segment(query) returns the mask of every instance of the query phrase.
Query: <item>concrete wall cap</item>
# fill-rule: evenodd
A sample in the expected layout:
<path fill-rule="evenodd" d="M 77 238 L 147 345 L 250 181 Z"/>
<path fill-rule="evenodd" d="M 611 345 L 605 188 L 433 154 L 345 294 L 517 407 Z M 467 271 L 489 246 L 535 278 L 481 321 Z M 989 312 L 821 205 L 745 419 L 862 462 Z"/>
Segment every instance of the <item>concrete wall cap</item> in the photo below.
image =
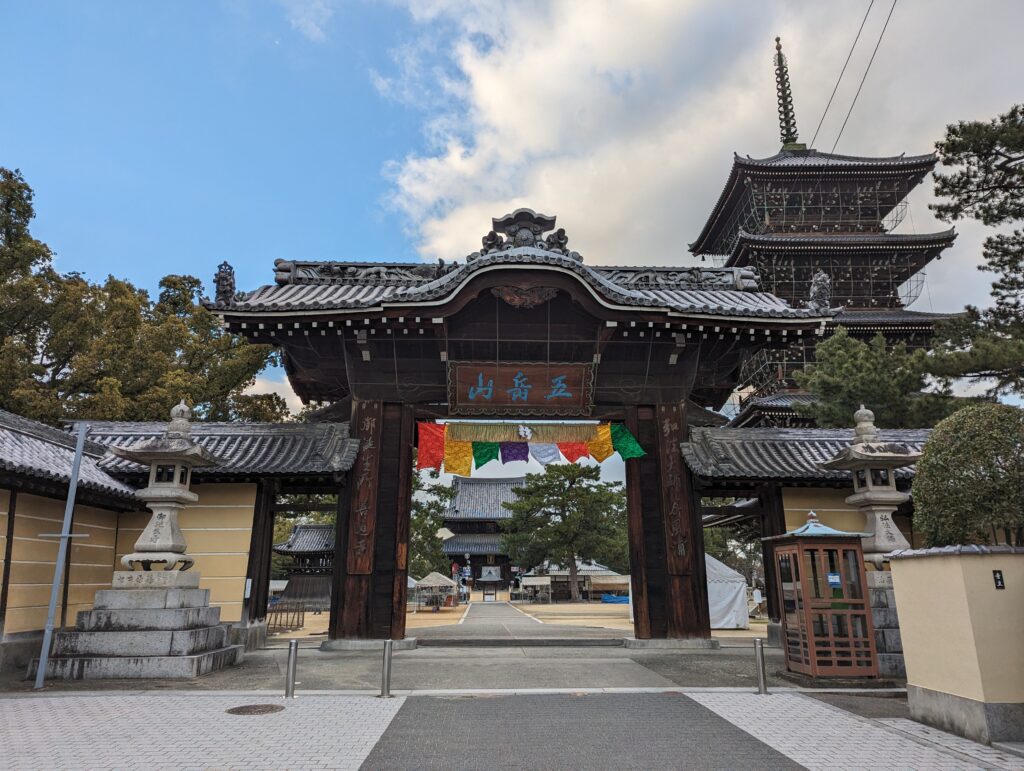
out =
<path fill-rule="evenodd" d="M 1020 547 L 1004 545 L 953 545 L 942 547 L 935 547 L 923 549 L 907 549 L 894 551 L 886 555 L 889 560 L 900 559 L 930 557 L 983 555 L 1003 555 L 1007 554 L 1024 555 L 1024 547 Z"/>

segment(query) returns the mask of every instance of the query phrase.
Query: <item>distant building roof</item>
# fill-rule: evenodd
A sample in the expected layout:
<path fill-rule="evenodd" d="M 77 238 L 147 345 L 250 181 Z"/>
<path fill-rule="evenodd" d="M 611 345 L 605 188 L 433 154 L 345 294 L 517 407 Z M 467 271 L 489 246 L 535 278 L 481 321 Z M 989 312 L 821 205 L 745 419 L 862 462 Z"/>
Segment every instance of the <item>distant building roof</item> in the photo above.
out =
<path fill-rule="evenodd" d="M 313 554 L 326 552 L 333 553 L 335 544 L 335 536 L 336 526 L 332 524 L 296 524 L 287 542 L 275 544 L 272 548 L 275 553 L 283 555 Z"/>
<path fill-rule="evenodd" d="M 850 475 L 848 471 L 825 471 L 817 465 L 830 460 L 852 442 L 852 429 L 788 428 L 693 428 L 689 440 L 680 446 L 686 463 L 697 476 L 707 480 L 731 482 L 781 481 L 806 482 L 848 482 Z M 881 441 L 903 443 L 918 453 L 930 434 L 930 429 L 881 429 Z M 894 471 L 897 479 L 911 479 L 914 474 L 913 468 L 901 468 Z"/>
<path fill-rule="evenodd" d="M 511 514 L 502 504 L 517 501 L 514 490 L 525 485 L 525 477 L 494 479 L 484 479 L 464 477 L 454 477 L 452 483 L 454 494 L 444 515 L 445 520 L 474 520 L 491 521 L 510 518 Z"/>
<path fill-rule="evenodd" d="M 25 482 L 55 483 L 66 487 L 70 481 L 77 437 L 60 430 L 0 409 L 0 477 L 8 478 L 11 484 L 17 478 Z M 107 449 L 100 444 L 86 440 L 79 477 L 80 488 L 89 491 L 100 497 L 117 503 L 118 508 L 132 508 L 131 503 L 135 498 L 134 488 L 108 474 L 101 466 L 101 459 Z"/>
<path fill-rule="evenodd" d="M 763 178 L 780 182 L 808 179 L 817 181 L 842 177 L 900 177 L 908 179 L 911 186 L 918 183 L 936 164 L 937 158 L 934 153 L 915 156 L 866 157 L 824 153 L 813 149 L 801 150 L 783 150 L 770 157 L 759 159 L 735 155 L 729 175 L 720 195 L 696 240 L 690 244 L 690 249 L 695 255 L 710 254 L 721 241 L 719 237 L 730 221 L 730 216 L 746 187 L 746 180 L 750 178 Z"/>
<path fill-rule="evenodd" d="M 501 534 L 458 534 L 444 541 L 442 545 L 443 552 L 447 555 L 457 556 L 466 554 L 477 555 L 500 555 L 504 554 L 501 547 Z"/>
<path fill-rule="evenodd" d="M 742 401 L 740 410 L 729 423 L 729 427 L 738 428 L 757 423 L 767 417 L 777 418 L 783 416 L 788 420 L 797 420 L 808 425 L 813 425 L 813 419 L 800 417 L 795 410 L 799 406 L 808 406 L 814 404 L 816 400 L 811 394 L 801 391 L 782 391 L 774 394 L 749 398 Z"/>
<path fill-rule="evenodd" d="M 350 437 L 348 423 L 245 423 L 193 422 L 191 426 L 191 437 L 220 460 L 217 466 L 194 469 L 193 478 L 238 478 L 252 476 L 306 476 L 335 474 L 351 468 L 358 452 L 358 441 Z M 166 424 L 158 422 L 91 422 L 90 436 L 103 445 L 129 448 L 162 434 Z M 108 454 L 99 462 L 102 469 L 117 477 L 136 477 L 144 472 L 143 467 L 131 461 Z"/>
<path fill-rule="evenodd" d="M 577 558 L 576 563 L 578 576 L 615 576 L 622 575 L 617 572 L 612 570 L 606 566 L 593 561 L 582 561 Z M 528 573 L 528 575 L 534 575 L 541 574 L 551 576 L 569 576 L 569 569 L 551 561 L 545 561 L 544 563 Z"/>

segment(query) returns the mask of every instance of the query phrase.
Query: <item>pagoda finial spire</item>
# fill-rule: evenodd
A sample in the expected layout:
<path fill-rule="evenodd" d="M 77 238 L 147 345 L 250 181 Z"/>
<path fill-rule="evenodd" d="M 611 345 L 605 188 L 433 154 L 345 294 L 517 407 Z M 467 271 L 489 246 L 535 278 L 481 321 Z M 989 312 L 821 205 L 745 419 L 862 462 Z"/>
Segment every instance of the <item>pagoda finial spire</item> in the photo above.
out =
<path fill-rule="evenodd" d="M 783 53 L 780 38 L 776 36 L 776 53 L 774 59 L 777 88 L 780 137 L 785 150 L 788 146 L 797 145 L 798 135 L 792 95 L 786 59 Z"/>

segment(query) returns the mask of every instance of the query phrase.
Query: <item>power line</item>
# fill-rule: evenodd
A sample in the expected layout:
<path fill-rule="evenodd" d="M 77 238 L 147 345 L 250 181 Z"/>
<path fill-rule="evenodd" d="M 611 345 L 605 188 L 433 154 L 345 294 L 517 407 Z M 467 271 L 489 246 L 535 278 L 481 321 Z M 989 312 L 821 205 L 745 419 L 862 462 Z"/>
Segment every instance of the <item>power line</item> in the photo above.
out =
<path fill-rule="evenodd" d="M 834 153 L 847 124 L 865 82 L 881 43 L 898 0 L 893 0 L 893 2 L 877 41 L 864 73 L 846 116 L 834 143 L 831 152 Z"/>
<path fill-rule="evenodd" d="M 875 0 L 870 0 L 867 10 L 863 18 L 857 33 L 836 83 L 817 126 L 811 141 L 807 147 L 813 148 L 817 136 L 822 126 L 824 120 L 837 92 L 842 79 L 848 66 L 872 8 Z"/>

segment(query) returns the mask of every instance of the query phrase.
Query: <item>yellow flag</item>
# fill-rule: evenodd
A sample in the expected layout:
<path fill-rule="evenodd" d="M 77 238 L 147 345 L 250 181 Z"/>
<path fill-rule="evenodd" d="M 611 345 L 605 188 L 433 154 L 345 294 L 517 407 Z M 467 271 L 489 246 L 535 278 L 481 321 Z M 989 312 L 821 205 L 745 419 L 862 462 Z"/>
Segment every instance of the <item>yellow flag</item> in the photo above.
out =
<path fill-rule="evenodd" d="M 600 424 L 597 428 L 594 438 L 587 442 L 590 453 L 598 462 L 602 462 L 613 454 L 614 450 L 611 435 L 611 429 L 609 424 Z"/>
<path fill-rule="evenodd" d="M 447 440 L 445 444 L 444 463 L 444 472 L 464 476 L 470 476 L 473 462 L 472 442 Z"/>

